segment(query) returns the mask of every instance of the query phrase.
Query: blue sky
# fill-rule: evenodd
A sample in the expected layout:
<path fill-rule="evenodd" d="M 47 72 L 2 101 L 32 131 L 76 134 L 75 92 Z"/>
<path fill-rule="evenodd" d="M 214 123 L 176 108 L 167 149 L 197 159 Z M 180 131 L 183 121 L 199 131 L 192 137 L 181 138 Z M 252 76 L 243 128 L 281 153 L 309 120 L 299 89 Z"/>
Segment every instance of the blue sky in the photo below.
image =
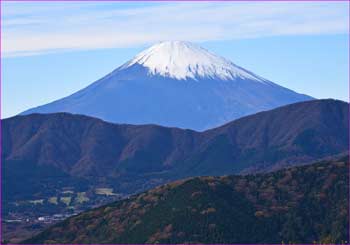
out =
<path fill-rule="evenodd" d="M 348 49 L 348 14 L 348 2 L 314 2 L 292 3 L 284 2 L 244 3 L 240 2 L 222 3 L 195 2 L 179 3 L 171 2 L 163 3 L 155 2 L 151 3 L 133 2 L 129 3 L 111 2 L 57 2 L 53 3 L 37 2 L 30 3 L 16 2 L 2 3 L 2 118 L 13 116 L 26 109 L 46 103 L 70 94 L 86 86 L 117 67 L 151 44 L 164 40 L 182 40 L 193 41 L 210 50 L 259 75 L 288 88 L 319 98 L 335 98 L 348 101 Z"/>

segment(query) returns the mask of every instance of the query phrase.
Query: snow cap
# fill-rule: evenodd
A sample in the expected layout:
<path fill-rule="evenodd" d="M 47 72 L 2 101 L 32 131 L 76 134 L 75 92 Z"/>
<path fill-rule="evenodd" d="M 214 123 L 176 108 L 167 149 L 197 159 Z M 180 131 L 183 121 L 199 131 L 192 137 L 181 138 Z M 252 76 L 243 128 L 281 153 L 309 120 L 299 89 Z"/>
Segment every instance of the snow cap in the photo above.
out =
<path fill-rule="evenodd" d="M 237 78 L 244 79 L 255 80 L 261 82 L 266 82 L 266 80 L 236 65 L 230 61 L 224 58 L 214 54 L 203 48 L 192 43 L 183 41 L 165 41 L 156 44 L 145 50 L 137 55 L 130 61 L 123 65 L 121 69 L 125 69 L 135 64 L 141 65 L 147 68 L 150 75 L 158 75 L 172 78 L 180 80 L 185 79 L 192 79 L 197 80 L 203 78 L 226 80 L 236 80 Z"/>

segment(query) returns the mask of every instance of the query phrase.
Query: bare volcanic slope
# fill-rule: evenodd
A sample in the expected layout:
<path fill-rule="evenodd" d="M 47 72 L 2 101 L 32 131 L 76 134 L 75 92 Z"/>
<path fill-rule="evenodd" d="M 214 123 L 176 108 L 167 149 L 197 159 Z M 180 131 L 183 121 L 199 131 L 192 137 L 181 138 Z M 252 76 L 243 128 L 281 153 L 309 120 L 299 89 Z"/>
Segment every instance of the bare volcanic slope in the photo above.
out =
<path fill-rule="evenodd" d="M 309 96 L 300 94 L 274 83 L 240 67 L 231 62 L 196 45 L 188 42 L 174 41 L 169 41 L 156 44 L 136 56 L 104 77 L 85 88 L 71 95 L 48 104 L 27 110 L 21 114 L 42 113 L 67 112 L 77 114 L 82 114 L 103 119 L 110 122 L 134 124 L 154 124 L 171 127 L 177 127 L 198 130 L 203 130 L 218 126 L 243 116 L 293 103 L 313 99 Z"/>
<path fill-rule="evenodd" d="M 120 243 L 159 243 L 163 244 L 172 243 L 186 244 L 191 243 L 221 243 L 225 244 L 236 243 L 288 243 L 299 244 L 303 243 L 340 244 L 346 244 L 349 239 L 349 215 L 348 211 L 349 177 L 349 161 L 347 156 L 340 159 L 321 162 L 305 166 L 294 167 L 266 174 L 239 176 L 209 177 L 198 177 L 179 181 L 164 185 L 121 201 L 82 213 L 57 224 L 24 243 L 82 243 L 107 243 L 111 244 Z"/>
<path fill-rule="evenodd" d="M 218 128 L 199 133 L 194 131 L 150 125 L 137 126 L 112 124 L 90 117 L 63 113 L 53 114 L 35 114 L 10 118 L 2 121 L 3 145 L 2 157 L 5 188 L 5 200 L 25 195 L 30 196 L 35 192 L 45 193 L 53 182 L 58 184 L 57 179 L 64 179 L 73 185 L 84 185 L 84 183 L 102 183 L 112 186 L 121 193 L 134 193 L 168 181 L 190 176 L 207 175 L 218 175 L 264 171 L 297 164 L 305 163 L 347 151 L 349 135 L 348 112 L 348 103 L 334 100 L 314 100 L 293 104 L 242 118 Z"/>

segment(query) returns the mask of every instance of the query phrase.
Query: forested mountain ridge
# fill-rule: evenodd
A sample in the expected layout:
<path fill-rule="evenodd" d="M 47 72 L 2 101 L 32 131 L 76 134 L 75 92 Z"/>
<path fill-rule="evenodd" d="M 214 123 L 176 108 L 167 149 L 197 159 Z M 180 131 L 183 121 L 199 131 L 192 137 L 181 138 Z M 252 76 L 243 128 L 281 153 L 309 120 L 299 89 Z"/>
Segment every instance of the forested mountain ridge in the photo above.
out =
<path fill-rule="evenodd" d="M 8 178 L 14 177 L 29 166 L 45 176 L 45 172 L 52 171 L 77 178 L 87 179 L 92 178 L 113 179 L 117 177 L 124 183 L 114 186 L 124 192 L 134 192 L 147 182 L 176 179 L 200 175 L 220 175 L 233 173 L 263 171 L 312 161 L 347 151 L 349 139 L 348 103 L 334 100 L 314 100 L 290 105 L 238 119 L 223 126 L 203 132 L 150 125 L 139 126 L 111 124 L 98 119 L 77 115 L 63 113 L 53 114 L 35 114 L 7 119 L 2 121 L 3 145 L 2 158 L 5 178 L 9 172 L 15 173 Z M 132 178 L 132 186 L 127 183 Z M 32 178 L 29 173 L 26 178 Z"/>
<path fill-rule="evenodd" d="M 82 213 L 52 227 L 24 243 L 283 243 L 311 243 L 315 242 L 326 243 L 347 243 L 349 239 L 349 215 L 348 211 L 349 175 L 349 158 L 346 156 L 339 159 L 320 162 L 310 165 L 289 168 L 269 173 L 243 176 L 197 177 L 178 181 L 164 185 L 121 201 Z"/>

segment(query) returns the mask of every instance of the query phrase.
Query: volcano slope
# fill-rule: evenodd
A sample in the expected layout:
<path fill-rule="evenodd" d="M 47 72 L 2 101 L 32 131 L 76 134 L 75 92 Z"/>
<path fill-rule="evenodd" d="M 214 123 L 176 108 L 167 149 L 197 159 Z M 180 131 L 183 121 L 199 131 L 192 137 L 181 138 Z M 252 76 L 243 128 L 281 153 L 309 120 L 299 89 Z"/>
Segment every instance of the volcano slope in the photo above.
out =
<path fill-rule="evenodd" d="M 21 114 L 66 112 L 96 117 L 112 123 L 124 123 L 136 125 L 147 124 L 155 124 L 170 127 L 176 127 L 201 131 L 222 125 L 237 118 L 289 104 L 314 99 L 308 95 L 300 94 L 261 77 L 235 64 L 228 60 L 192 43 L 179 41 L 166 41 L 154 45 L 140 53 L 126 63 L 95 82 L 73 94 L 45 105 L 30 109 Z"/>

